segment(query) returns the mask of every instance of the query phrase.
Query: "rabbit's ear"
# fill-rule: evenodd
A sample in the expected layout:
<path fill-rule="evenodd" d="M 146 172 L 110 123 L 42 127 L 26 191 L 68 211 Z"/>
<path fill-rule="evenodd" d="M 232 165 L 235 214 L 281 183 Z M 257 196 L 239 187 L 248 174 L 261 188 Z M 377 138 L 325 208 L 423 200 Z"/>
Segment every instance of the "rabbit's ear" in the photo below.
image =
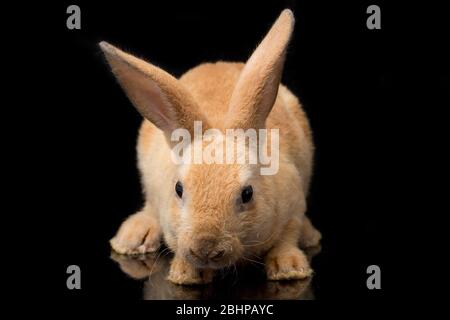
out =
<path fill-rule="evenodd" d="M 285 9 L 281 14 L 268 33 L 249 59 L 242 71 L 232 95 L 230 101 L 227 126 L 238 128 L 260 128 L 264 127 L 265 121 L 272 108 L 276 98 L 281 78 L 287 48 L 293 29 L 295 20 L 291 10 Z"/>
<path fill-rule="evenodd" d="M 191 131 L 195 120 L 204 121 L 199 112 L 198 106 L 191 95 L 186 90 L 178 80 L 163 70 L 145 61 L 128 54 L 105 42 L 100 42 L 100 46 L 118 81 L 137 110 L 147 119 L 167 134 L 171 134 L 172 130 L 181 127 L 185 128 Z"/>

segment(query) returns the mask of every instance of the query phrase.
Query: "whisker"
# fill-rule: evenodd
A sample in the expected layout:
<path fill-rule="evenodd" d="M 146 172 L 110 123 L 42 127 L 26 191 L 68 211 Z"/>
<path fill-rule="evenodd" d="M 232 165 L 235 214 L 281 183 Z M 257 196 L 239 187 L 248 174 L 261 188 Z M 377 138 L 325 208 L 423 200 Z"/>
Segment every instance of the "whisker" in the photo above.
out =
<path fill-rule="evenodd" d="M 154 268 L 162 254 L 167 251 L 169 253 L 170 253 L 170 249 L 171 248 L 167 247 L 161 251 L 158 255 L 154 262 L 150 271 L 150 275 L 152 275 Z"/>
<path fill-rule="evenodd" d="M 260 265 L 265 266 L 265 264 L 261 262 L 251 259 L 247 257 L 243 256 L 242 258 L 245 260 L 249 261 L 250 262 L 255 263 Z"/>
<path fill-rule="evenodd" d="M 261 245 L 265 244 L 271 240 L 273 239 L 274 235 L 275 234 L 271 234 L 267 239 L 253 244 L 254 243 L 250 244 L 242 244 L 243 247 L 252 247 Z"/>
<path fill-rule="evenodd" d="M 246 253 L 252 256 L 252 257 L 258 259 L 256 260 L 261 260 L 261 257 L 253 253 L 250 252 Z"/>

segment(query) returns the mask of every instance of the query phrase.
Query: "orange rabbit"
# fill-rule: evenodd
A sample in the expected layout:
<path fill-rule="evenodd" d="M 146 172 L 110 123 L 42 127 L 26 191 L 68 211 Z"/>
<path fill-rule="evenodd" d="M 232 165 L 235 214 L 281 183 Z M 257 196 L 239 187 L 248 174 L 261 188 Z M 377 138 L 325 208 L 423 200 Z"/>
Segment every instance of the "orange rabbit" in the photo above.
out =
<path fill-rule="evenodd" d="M 122 255 L 151 252 L 158 249 L 162 239 L 175 254 L 169 272 L 169 280 L 178 284 L 200 284 L 212 281 L 215 270 L 256 257 L 263 259 L 269 280 L 298 279 L 310 276 L 312 271 L 301 247 L 313 246 L 319 243 L 321 236 L 305 215 L 307 194 L 311 177 L 314 146 L 308 121 L 297 98 L 280 83 L 287 48 L 294 26 L 294 18 L 291 10 L 284 10 L 246 64 L 223 62 L 201 64 L 177 79 L 155 66 L 122 51 L 103 41 L 100 46 L 118 81 L 135 107 L 145 119 L 140 130 L 137 149 L 139 166 L 146 203 L 142 210 L 127 218 L 110 242 L 113 249 Z M 170 137 L 173 130 L 181 127 L 193 132 L 194 121 L 201 121 L 205 128 L 216 128 L 222 132 L 229 128 L 279 128 L 279 171 L 273 175 L 260 175 L 257 164 L 190 164 L 180 165 L 173 162 L 171 156 L 174 144 Z"/>

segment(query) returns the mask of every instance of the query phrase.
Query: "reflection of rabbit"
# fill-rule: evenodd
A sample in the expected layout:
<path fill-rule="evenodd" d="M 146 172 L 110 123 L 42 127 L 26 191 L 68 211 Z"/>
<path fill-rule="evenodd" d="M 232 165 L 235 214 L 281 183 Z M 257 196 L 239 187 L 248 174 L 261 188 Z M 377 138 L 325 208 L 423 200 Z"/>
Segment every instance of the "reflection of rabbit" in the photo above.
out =
<path fill-rule="evenodd" d="M 305 215 L 307 193 L 311 176 L 313 147 L 308 121 L 296 97 L 280 83 L 287 47 L 294 25 L 294 18 L 291 10 L 284 10 L 246 64 L 222 62 L 203 64 L 189 71 L 178 80 L 159 68 L 103 42 L 100 45 L 117 79 L 134 105 L 145 118 L 140 133 L 138 145 L 139 164 L 146 201 L 144 209 L 126 219 L 111 242 L 113 249 L 119 253 L 128 254 L 152 252 L 159 248 L 161 235 L 174 254 L 168 278 L 176 284 L 195 284 L 211 282 L 215 271 L 242 261 L 263 257 L 267 275 L 270 280 L 301 279 L 310 276 L 312 271 L 303 251 L 298 247 L 298 243 L 304 247 L 318 244 L 321 236 Z M 191 164 L 177 165 L 171 159 L 173 143 L 170 138 L 174 129 L 181 127 L 193 132 L 193 121 L 202 121 L 203 129 L 216 128 L 223 134 L 227 128 L 251 129 L 272 128 L 279 129 L 279 172 L 274 175 L 259 175 L 260 164 Z"/>
<path fill-rule="evenodd" d="M 266 281 L 263 271 L 255 266 L 244 266 L 237 271 L 233 269 L 220 277 L 213 284 L 202 286 L 179 286 L 167 280 L 167 274 L 170 267 L 170 261 L 173 256 L 162 251 L 144 255 L 132 256 L 121 255 L 113 252 L 111 258 L 117 262 L 124 273 L 134 279 L 146 279 L 143 291 L 143 298 L 147 300 L 192 300 L 215 299 L 277 299 L 306 300 L 315 299 L 311 287 L 311 277 L 301 280 L 279 281 Z M 320 251 L 320 246 L 306 250 L 309 260 Z"/>

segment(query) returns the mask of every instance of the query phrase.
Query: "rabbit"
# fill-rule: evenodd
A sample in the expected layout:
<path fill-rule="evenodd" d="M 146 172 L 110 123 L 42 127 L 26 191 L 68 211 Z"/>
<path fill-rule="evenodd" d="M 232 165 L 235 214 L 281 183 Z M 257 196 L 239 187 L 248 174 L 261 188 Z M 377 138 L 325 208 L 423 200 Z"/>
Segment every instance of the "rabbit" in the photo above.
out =
<path fill-rule="evenodd" d="M 139 134 L 137 145 L 138 163 L 145 200 L 144 208 L 126 219 L 110 242 L 112 249 L 120 254 L 142 254 L 157 251 L 163 241 L 174 254 L 167 279 L 178 285 L 198 285 L 212 282 L 217 271 L 239 263 L 261 259 L 269 280 L 303 279 L 312 276 L 312 270 L 301 248 L 319 245 L 321 233 L 314 228 L 305 214 L 307 195 L 312 173 L 314 147 L 309 123 L 298 99 L 280 82 L 288 44 L 296 21 L 291 10 L 285 9 L 246 63 L 218 62 L 201 64 L 188 71 L 178 79 L 159 68 L 103 41 L 99 43 L 113 74 L 133 105 L 144 118 Z M 273 175 L 261 175 L 256 169 L 259 164 L 175 164 L 171 155 L 174 145 L 170 135 L 176 128 L 184 128 L 190 132 L 194 131 L 194 121 L 201 121 L 204 128 L 216 128 L 222 132 L 229 128 L 279 128 L 279 171 Z"/>

